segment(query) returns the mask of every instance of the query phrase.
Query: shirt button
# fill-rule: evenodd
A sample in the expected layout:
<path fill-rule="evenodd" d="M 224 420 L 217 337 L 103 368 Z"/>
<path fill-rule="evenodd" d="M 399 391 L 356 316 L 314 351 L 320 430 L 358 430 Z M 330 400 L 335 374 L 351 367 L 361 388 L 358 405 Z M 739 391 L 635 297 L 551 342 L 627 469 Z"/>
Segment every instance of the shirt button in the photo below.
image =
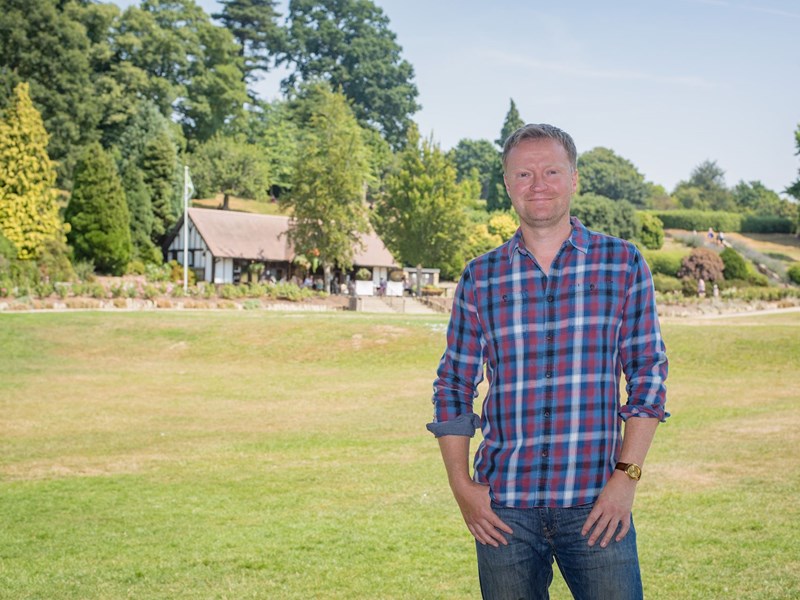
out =
<path fill-rule="evenodd" d="M 545 418 L 549 418 L 551 413 L 550 412 L 549 410 L 545 410 L 544 412 L 544 416 Z"/>
<path fill-rule="evenodd" d="M 551 378 L 552 377 L 552 373 L 551 371 L 547 371 L 545 374 L 546 379 L 547 378 Z"/>
<path fill-rule="evenodd" d="M 547 336 L 546 334 L 546 341 L 553 341 L 554 337 L 552 334 L 548 334 Z"/>
<path fill-rule="evenodd" d="M 552 295 L 548 295 L 547 298 L 547 302 L 553 302 L 554 300 L 554 296 Z"/>
<path fill-rule="evenodd" d="M 548 457 L 549 453 L 547 450 L 543 450 L 541 454 L 544 458 Z"/>

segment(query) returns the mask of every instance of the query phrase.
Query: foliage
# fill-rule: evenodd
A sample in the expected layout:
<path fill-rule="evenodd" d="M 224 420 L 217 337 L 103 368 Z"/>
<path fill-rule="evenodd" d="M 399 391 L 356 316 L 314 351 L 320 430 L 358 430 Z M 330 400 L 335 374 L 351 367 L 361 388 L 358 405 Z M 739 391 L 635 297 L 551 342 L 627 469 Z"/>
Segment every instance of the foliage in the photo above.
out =
<path fill-rule="evenodd" d="M 211 15 L 229 29 L 239 46 L 240 56 L 243 60 L 242 68 L 245 80 L 252 83 L 258 80 L 258 72 L 266 72 L 271 69 L 273 56 L 285 45 L 284 32 L 276 21 L 280 15 L 276 9 L 277 2 L 273 0 L 220 0 L 223 8 L 221 13 L 215 13 Z"/>
<path fill-rule="evenodd" d="M 742 215 L 736 213 L 715 211 L 689 210 L 675 210 L 673 211 L 648 211 L 662 221 L 664 228 L 669 229 L 681 229 L 691 231 L 697 231 L 701 233 L 712 227 L 714 231 L 735 232 L 741 231 Z"/>
<path fill-rule="evenodd" d="M 647 248 L 651 250 L 658 250 L 663 246 L 664 240 L 664 229 L 662 221 L 653 214 L 645 212 L 637 212 L 636 214 L 639 221 L 639 227 L 640 229 L 639 238 L 642 244 Z"/>
<path fill-rule="evenodd" d="M 113 66 L 124 73 L 138 94 L 155 102 L 162 114 L 169 117 L 175 111 L 188 139 L 204 141 L 210 138 L 233 116 L 240 114 L 247 97 L 238 47 L 229 31 L 212 23 L 208 15 L 192 0 L 149 0 L 138 6 L 131 6 L 122 14 L 114 40 Z"/>
<path fill-rule="evenodd" d="M 724 268 L 723 273 L 726 280 L 747 279 L 748 274 L 747 263 L 738 252 L 731 248 L 725 247 L 719 255 L 724 264 Z"/>
<path fill-rule="evenodd" d="M 800 285 L 800 262 L 794 262 L 786 269 L 787 276 L 792 283 Z"/>
<path fill-rule="evenodd" d="M 149 190 L 153 217 L 152 238 L 159 245 L 165 235 L 176 222 L 182 209 L 182 200 L 177 183 L 178 160 L 175 145 L 166 131 L 161 130 L 145 144 L 141 158 L 141 165 L 144 182 Z"/>
<path fill-rule="evenodd" d="M 293 217 L 289 231 L 289 238 L 297 252 L 317 252 L 325 272 L 325 285 L 327 290 L 332 266 L 349 267 L 352 263 L 355 245 L 360 243 L 360 236 L 370 231 L 363 191 L 369 175 L 369 158 L 362 132 L 344 96 L 320 84 L 316 90 L 312 113 L 303 135 L 291 191 L 279 199 L 281 207 L 293 209 Z"/>
<path fill-rule="evenodd" d="M 724 177 L 725 173 L 714 161 L 707 160 L 696 167 L 692 172 L 688 181 L 680 181 L 672 194 L 685 209 L 694 209 L 718 211 L 731 211 L 735 209 L 733 196 L 726 186 Z"/>
<path fill-rule="evenodd" d="M 795 204 L 780 198 L 777 193 L 767 188 L 759 181 L 745 182 L 741 181 L 732 189 L 732 195 L 738 211 L 751 215 L 771 217 L 784 217 L 794 221 L 797 216 L 797 208 Z"/>
<path fill-rule="evenodd" d="M 301 82 L 328 81 L 334 90 L 340 90 L 352 103 L 353 110 L 360 123 L 377 128 L 391 145 L 397 149 L 404 139 L 413 114 L 420 108 L 416 102 L 418 91 L 413 81 L 414 73 L 411 64 L 401 58 L 401 47 L 397 44 L 395 35 L 389 28 L 389 18 L 370 0 L 290 0 L 287 18 L 288 35 L 287 50 L 280 55 L 279 63 L 291 64 L 294 69 L 283 82 L 284 91 L 296 90 Z"/>
<path fill-rule="evenodd" d="M 507 210 L 511 208 L 511 202 L 506 192 L 503 175 L 503 168 L 501 156 L 502 152 L 499 152 L 497 161 L 495 164 L 489 184 L 487 196 L 487 208 L 490 212 L 497 210 Z M 510 106 L 503 123 L 499 137 L 494 141 L 501 151 L 506 139 L 515 131 L 525 124 L 519 112 L 513 99 L 510 99 Z"/>
<path fill-rule="evenodd" d="M 794 223 L 790 218 L 778 216 L 746 216 L 742 218 L 740 231 L 743 233 L 794 233 Z"/>
<path fill-rule="evenodd" d="M 457 181 L 461 182 L 476 174 L 480 185 L 479 197 L 487 199 L 489 191 L 489 187 L 492 182 L 493 175 L 500 167 L 500 155 L 496 147 L 488 140 L 484 139 L 474 140 L 465 138 L 460 140 L 456 146 L 448 152 L 448 157 L 456 167 Z"/>
<path fill-rule="evenodd" d="M 0 125 L 0 232 L 16 246 L 19 258 L 24 259 L 36 258 L 41 254 L 47 240 L 63 240 L 63 227 L 59 215 L 54 186 L 56 177 L 55 166 L 48 155 L 47 148 L 49 138 L 39 114 L 31 102 L 28 83 L 21 83 L 14 89 L 14 100 L 4 113 Z"/>
<path fill-rule="evenodd" d="M 639 237 L 638 224 L 634 207 L 627 200 L 616 201 L 594 194 L 577 194 L 573 199 L 570 209 L 570 213 L 581 221 L 586 227 L 606 234 L 624 239 L 631 240 Z"/>
<path fill-rule="evenodd" d="M 689 253 L 683 252 L 678 252 L 654 251 L 644 250 L 643 255 L 650 269 L 653 274 L 662 274 L 671 277 L 677 277 L 682 265 L 682 259 Z"/>
<path fill-rule="evenodd" d="M 689 255 L 683 258 L 681 262 L 681 268 L 677 275 L 682 278 L 691 278 L 695 280 L 703 279 L 707 282 L 717 281 L 721 281 L 723 278 L 724 263 L 718 254 L 712 250 L 707 248 L 696 248 L 691 251 Z"/>
<path fill-rule="evenodd" d="M 630 161 L 619 156 L 611 150 L 603 147 L 598 147 L 579 155 L 578 160 L 578 168 L 580 175 L 580 194 L 586 194 L 591 193 L 614 200 L 626 200 L 638 208 L 645 207 L 650 189 L 643 176 Z"/>
<path fill-rule="evenodd" d="M 81 147 L 98 138 L 97 130 L 103 112 L 100 107 L 106 96 L 96 93 L 90 61 L 91 46 L 86 27 L 76 18 L 88 9 L 69 2 L 68 11 L 61 8 L 68 3 L 51 0 L 4 0 L 0 14 L 0 106 L 7 105 L 17 93 L 12 91 L 17 84 L 25 82 L 30 85 L 30 95 L 41 114 L 46 128 L 51 135 L 48 147 L 49 156 L 59 165 L 59 179 L 65 184 Z"/>
<path fill-rule="evenodd" d="M 200 146 L 190 158 L 192 169 L 192 179 L 199 195 L 205 197 L 215 196 L 218 192 L 223 194 L 223 208 L 227 209 L 230 196 L 242 196 L 262 201 L 269 197 L 270 179 L 269 162 L 261 148 L 240 138 L 217 135 Z"/>
<path fill-rule="evenodd" d="M 680 293 L 683 289 L 682 281 L 676 277 L 667 275 L 660 273 L 653 273 L 653 279 L 654 287 L 657 292 L 670 294 L 671 293 Z"/>
<path fill-rule="evenodd" d="M 112 159 L 97 142 L 86 148 L 75 166 L 73 191 L 64 218 L 72 225 L 67 237 L 78 260 L 91 260 L 99 272 L 119 275 L 123 273 L 131 255 L 130 219 L 124 192 L 116 167 Z"/>
<path fill-rule="evenodd" d="M 362 267 L 356 271 L 355 275 L 355 279 L 361 281 L 368 281 L 372 280 L 372 274 L 370 270 Z"/>
<path fill-rule="evenodd" d="M 463 268 L 469 232 L 466 214 L 467 199 L 464 188 L 456 182 L 455 167 L 432 140 L 421 141 L 416 127 L 412 127 L 405 147 L 399 156 L 397 170 L 388 177 L 385 196 L 376 205 L 373 214 L 376 229 L 386 245 L 404 264 L 412 266 L 422 265 L 441 269 L 445 277 L 457 276 Z"/>

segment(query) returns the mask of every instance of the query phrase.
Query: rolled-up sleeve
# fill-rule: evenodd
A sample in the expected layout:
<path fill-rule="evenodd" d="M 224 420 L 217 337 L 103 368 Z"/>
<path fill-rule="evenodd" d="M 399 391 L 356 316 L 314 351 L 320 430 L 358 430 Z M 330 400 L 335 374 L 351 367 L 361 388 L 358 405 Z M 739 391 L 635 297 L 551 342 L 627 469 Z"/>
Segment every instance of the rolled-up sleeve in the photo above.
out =
<path fill-rule="evenodd" d="M 634 251 L 633 260 L 631 267 L 620 336 L 620 358 L 626 379 L 627 402 L 620 408 L 620 415 L 623 420 L 633 417 L 656 418 L 664 422 L 669 415 L 665 410 L 668 364 L 665 347 L 661 334 L 655 299 L 655 293 L 651 273 L 646 263 L 638 251 Z"/>
<path fill-rule="evenodd" d="M 440 361 L 433 387 L 434 420 L 426 426 L 437 438 L 446 435 L 474 435 L 475 430 L 480 424 L 480 420 L 473 412 L 473 402 L 478 393 L 477 388 L 483 378 L 484 353 L 480 325 L 477 314 L 470 265 L 463 273 L 456 289 L 451 316 L 447 331 L 447 344 L 446 349 Z"/>

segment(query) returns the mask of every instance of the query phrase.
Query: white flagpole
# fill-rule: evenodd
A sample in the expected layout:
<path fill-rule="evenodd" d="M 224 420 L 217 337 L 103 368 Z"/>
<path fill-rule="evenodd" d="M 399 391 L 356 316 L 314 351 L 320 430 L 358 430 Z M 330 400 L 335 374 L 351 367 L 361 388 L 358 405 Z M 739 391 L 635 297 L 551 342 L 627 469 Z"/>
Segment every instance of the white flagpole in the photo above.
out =
<path fill-rule="evenodd" d="M 189 167 L 184 165 L 184 207 L 183 240 L 184 244 L 183 255 L 183 277 L 184 275 L 183 285 L 184 293 L 188 292 L 188 208 L 189 186 Z"/>

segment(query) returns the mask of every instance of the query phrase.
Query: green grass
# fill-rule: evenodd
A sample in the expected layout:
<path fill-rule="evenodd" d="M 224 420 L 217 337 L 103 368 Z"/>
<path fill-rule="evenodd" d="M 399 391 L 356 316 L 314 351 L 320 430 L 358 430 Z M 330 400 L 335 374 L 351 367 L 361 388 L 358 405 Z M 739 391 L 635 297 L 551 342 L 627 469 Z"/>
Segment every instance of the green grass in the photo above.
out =
<path fill-rule="evenodd" d="M 284 314 L 249 312 L 209 312 L 0 314 L 0 598 L 232 598 L 478 598 L 473 547 L 448 488 L 435 441 L 423 428 L 431 415 L 430 386 L 444 342 L 445 318 L 311 313 Z M 800 598 L 800 556 L 798 498 L 800 494 L 800 386 L 797 369 L 800 352 L 800 312 L 780 315 L 664 323 L 671 363 L 668 407 L 674 416 L 658 431 L 634 508 L 647 598 Z M 555 581 L 552 598 L 568 598 L 562 581 Z"/>

